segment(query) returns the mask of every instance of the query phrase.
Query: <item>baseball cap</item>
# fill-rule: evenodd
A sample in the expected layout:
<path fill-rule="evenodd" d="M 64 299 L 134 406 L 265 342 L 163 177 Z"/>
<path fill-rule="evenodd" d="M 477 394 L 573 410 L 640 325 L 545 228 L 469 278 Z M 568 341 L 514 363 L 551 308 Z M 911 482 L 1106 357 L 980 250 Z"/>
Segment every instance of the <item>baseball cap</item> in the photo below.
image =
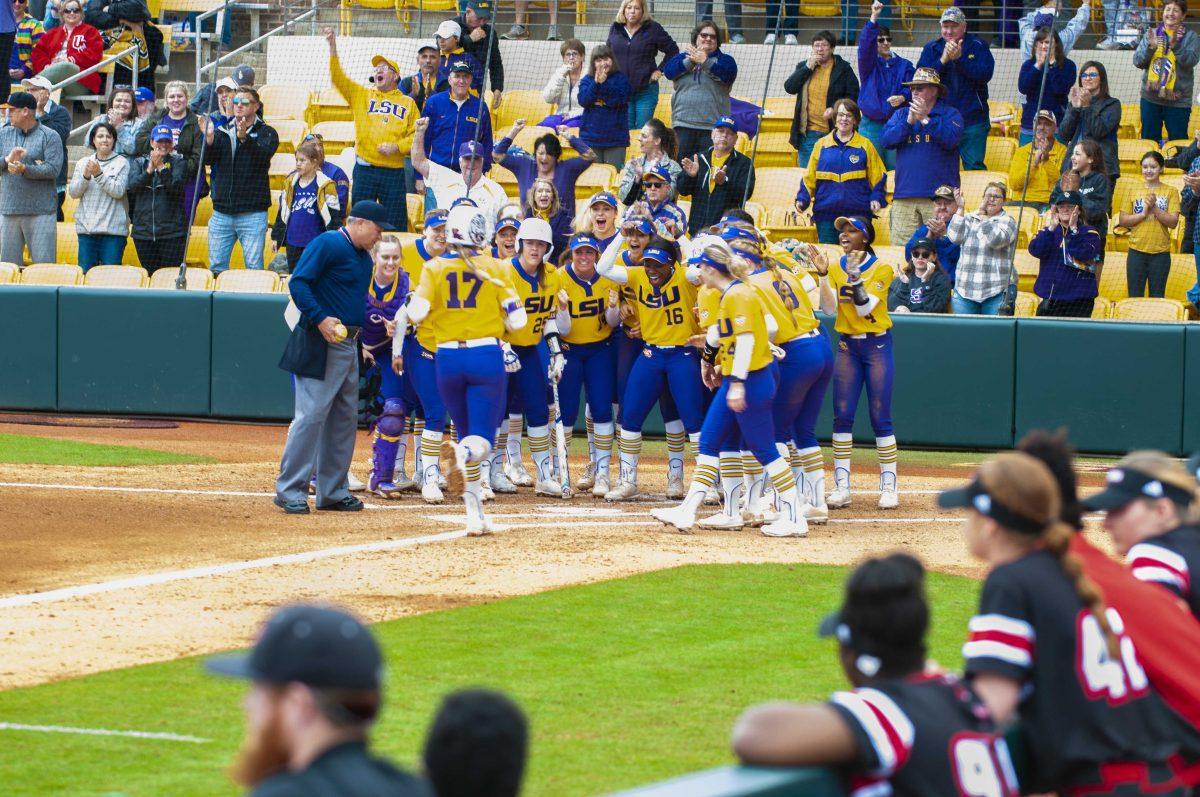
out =
<path fill-rule="evenodd" d="M 464 12 L 468 10 L 473 11 L 479 16 L 488 19 L 492 17 L 491 3 L 486 0 L 468 0 L 463 7 Z"/>
<path fill-rule="evenodd" d="M 358 690 L 378 690 L 381 686 L 383 662 L 381 651 L 369 630 L 357 619 L 345 612 L 334 608 L 306 605 L 292 605 L 279 610 L 268 620 L 250 653 L 214 657 L 205 663 L 206 669 L 217 674 L 276 684 L 297 682 L 318 688 Z"/>
<path fill-rule="evenodd" d="M 372 59 L 371 63 L 372 67 L 377 67 L 381 65 L 385 65 L 393 71 L 400 75 L 400 70 L 395 60 L 381 54 L 376 54 Z"/>
<path fill-rule="evenodd" d="M 485 158 L 485 149 L 482 143 L 477 141 L 468 141 L 462 143 L 459 148 L 458 155 L 460 158 L 464 157 L 481 158 Z"/>
<path fill-rule="evenodd" d="M 674 256 L 666 249 L 659 247 L 648 247 L 644 250 L 643 259 L 647 259 L 668 265 L 673 264 L 675 260 Z"/>
<path fill-rule="evenodd" d="M 569 246 L 570 250 L 574 251 L 581 248 L 588 247 L 592 248 L 598 252 L 602 251 L 599 241 L 592 235 L 585 233 L 578 233 L 571 238 Z"/>
<path fill-rule="evenodd" d="M 248 85 L 253 86 L 255 83 L 255 70 L 248 64 L 241 64 L 234 69 L 232 73 L 232 79 L 237 83 L 238 87 Z"/>
<path fill-rule="evenodd" d="M 448 213 L 448 210 L 436 209 L 427 213 L 424 218 L 423 225 L 426 228 L 445 226 Z"/>
<path fill-rule="evenodd" d="M 36 99 L 32 95 L 27 92 L 21 91 L 11 93 L 6 104 L 11 108 L 22 108 L 36 111 L 37 105 Z"/>
<path fill-rule="evenodd" d="M 943 508 L 967 508 L 972 509 L 994 520 L 1006 528 L 1030 535 L 1040 535 L 1045 529 L 1045 523 L 1021 514 L 1010 508 L 989 494 L 984 484 L 977 476 L 973 481 L 963 488 L 944 491 L 938 495 L 937 504 Z"/>
<path fill-rule="evenodd" d="M 937 258 L 938 252 L 934 242 L 932 239 L 923 237 L 914 241 L 910 247 L 910 252 L 919 249 L 924 249 L 930 252 L 935 260 Z"/>
<path fill-rule="evenodd" d="M 456 60 L 450 64 L 449 73 L 459 72 L 473 74 L 473 70 L 470 64 L 464 60 Z"/>
<path fill-rule="evenodd" d="M 1082 207 L 1082 195 L 1077 191 L 1064 191 L 1057 194 L 1053 201 L 1053 205 L 1068 204 Z"/>
<path fill-rule="evenodd" d="M 222 79 L 215 84 L 215 89 L 220 89 L 224 88 L 232 91 L 236 91 L 241 87 L 233 77 L 227 77 Z"/>
<path fill-rule="evenodd" d="M 353 204 L 350 210 L 349 217 L 367 220 L 376 224 L 384 231 L 392 231 L 396 229 L 388 220 L 387 210 L 379 203 L 371 200 L 362 200 Z"/>
<path fill-rule="evenodd" d="M 154 93 L 150 88 L 143 86 L 139 86 L 134 93 L 135 102 L 155 102 L 155 97 Z"/>
<path fill-rule="evenodd" d="M 172 129 L 166 125 L 159 125 L 152 128 L 150 139 L 153 141 L 169 140 L 174 141 L 174 135 Z"/>
<path fill-rule="evenodd" d="M 21 86 L 28 88 L 34 87 L 47 90 L 51 89 L 53 84 L 49 79 L 42 75 L 37 75 L 30 78 L 27 78 L 21 81 Z"/>
<path fill-rule="evenodd" d="M 940 23 L 951 22 L 961 24 L 966 24 L 966 19 L 965 14 L 960 7 L 951 6 L 941 13 Z"/>
<path fill-rule="evenodd" d="M 744 240 L 759 243 L 758 236 L 752 231 L 736 225 L 729 225 L 722 228 L 719 232 L 719 236 L 723 241 L 728 242 L 736 240 Z"/>
<path fill-rule="evenodd" d="M 849 225 L 862 232 L 866 237 L 868 244 L 872 243 L 874 239 L 874 231 L 872 225 L 867 222 L 863 217 L 855 216 L 851 217 L 838 217 L 835 221 L 835 228 L 840 232 L 844 226 Z"/>
<path fill-rule="evenodd" d="M 633 226 L 635 231 L 647 235 L 653 235 L 655 231 L 653 220 L 644 216 L 628 217 L 625 221 Z"/>
<path fill-rule="evenodd" d="M 671 183 L 671 177 L 668 168 L 664 165 L 658 165 L 644 171 L 642 175 L 643 179 L 650 178 L 655 178 L 667 183 Z"/>
<path fill-rule="evenodd" d="M 954 188 L 949 185 L 941 185 L 936 188 L 933 193 L 931 199 L 938 198 L 953 200 L 955 199 L 955 195 Z"/>
<path fill-rule="evenodd" d="M 448 38 L 452 37 L 461 38 L 462 33 L 460 25 L 456 22 L 452 20 L 445 20 L 439 24 L 435 32 L 435 39 Z"/>
<path fill-rule="evenodd" d="M 427 42 L 418 47 L 417 53 L 419 54 L 427 50 L 431 50 L 437 53 L 438 48 L 433 44 Z"/>
<path fill-rule="evenodd" d="M 1043 109 L 1038 111 L 1035 117 L 1035 125 L 1037 120 L 1044 119 L 1057 126 L 1058 122 L 1053 112 L 1047 109 Z"/>
<path fill-rule="evenodd" d="M 598 192 L 590 198 L 588 205 L 590 207 L 596 204 L 606 204 L 616 209 L 620 206 L 615 196 L 610 192 Z"/>
<path fill-rule="evenodd" d="M 1109 470 L 1106 475 L 1106 486 L 1104 490 L 1081 501 L 1082 505 L 1091 511 L 1109 511 L 1118 509 L 1139 498 L 1167 498 L 1181 506 L 1188 506 L 1194 498 L 1193 492 L 1159 480 L 1150 475 L 1136 469 L 1124 467 L 1116 467 Z"/>
<path fill-rule="evenodd" d="M 519 229 L 521 219 L 513 216 L 504 216 L 498 220 L 496 227 L 497 232 L 505 228 Z"/>
<path fill-rule="evenodd" d="M 723 116 L 718 118 L 714 124 L 714 128 L 725 128 L 736 131 L 736 124 L 732 117 L 728 116 Z"/>

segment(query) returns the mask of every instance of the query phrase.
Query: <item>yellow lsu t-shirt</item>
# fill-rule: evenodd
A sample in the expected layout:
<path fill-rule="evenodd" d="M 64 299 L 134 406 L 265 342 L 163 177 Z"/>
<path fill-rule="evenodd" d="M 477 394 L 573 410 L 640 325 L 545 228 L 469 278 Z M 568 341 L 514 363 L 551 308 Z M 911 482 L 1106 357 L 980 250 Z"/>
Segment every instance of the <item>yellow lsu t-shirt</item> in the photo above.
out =
<path fill-rule="evenodd" d="M 419 238 L 401 245 L 401 266 L 409 278 L 410 290 L 414 290 L 419 284 L 425 265 L 432 257 L 425 248 L 423 239 Z M 431 327 L 427 323 L 416 326 L 416 335 L 419 346 L 431 351 L 436 345 L 436 340 Z"/>
<path fill-rule="evenodd" d="M 510 280 L 526 312 L 528 319 L 526 325 L 519 330 L 507 332 L 506 340 L 514 346 L 530 346 L 537 345 L 541 339 L 546 320 L 554 314 L 556 305 L 556 297 L 559 287 L 559 272 L 549 265 L 544 265 L 542 279 L 539 283 L 536 275 L 528 275 L 514 257 L 503 264 L 507 267 Z"/>
<path fill-rule="evenodd" d="M 520 301 L 505 265 L 483 254 L 472 258 L 486 279 L 482 279 L 462 258 L 452 254 L 445 254 L 426 263 L 416 293 L 430 303 L 431 309 L 428 317 L 420 324 L 433 330 L 435 344 L 486 337 L 501 337 L 505 334 L 504 320 L 506 316 L 503 306 L 504 301 Z"/>
<path fill-rule="evenodd" d="M 662 346 L 677 346 L 686 345 L 691 337 L 700 332 L 693 309 L 696 305 L 697 288 L 687 281 L 684 268 L 677 266 L 661 289 L 655 289 L 650 283 L 643 266 L 628 267 L 628 293 L 637 310 L 637 317 L 640 324 L 642 340 L 649 345 Z"/>
<path fill-rule="evenodd" d="M 778 345 L 783 345 L 801 335 L 793 311 L 797 301 L 792 285 L 787 281 L 787 277 L 781 270 L 778 274 L 770 269 L 763 269 L 750 275 L 747 282 L 758 291 L 765 308 L 775 318 L 778 328 L 773 341 Z"/>
<path fill-rule="evenodd" d="M 709 327 L 717 323 L 719 312 L 721 296 L 721 291 L 715 288 L 703 286 L 698 289 L 697 298 L 697 319 L 702 331 L 707 331 Z"/>
<path fill-rule="evenodd" d="M 572 265 L 568 264 L 559 271 L 559 288 L 567 293 L 571 324 L 570 332 L 562 338 L 569 344 L 587 344 L 606 340 L 612 335 L 612 329 L 606 321 L 609 291 L 619 291 L 620 286 L 608 278 L 596 274 L 591 281 L 585 280 L 575 274 Z"/>
<path fill-rule="evenodd" d="M 732 371 L 734 351 L 738 336 L 747 333 L 753 334 L 753 352 L 750 359 L 749 371 L 757 371 L 769 365 L 773 358 L 769 345 L 766 321 L 767 308 L 763 303 L 760 290 L 746 283 L 736 281 L 726 289 L 721 297 L 717 322 L 720 341 L 719 359 L 723 376 L 729 376 Z"/>
<path fill-rule="evenodd" d="M 1171 251 L 1171 231 L 1155 218 L 1148 216 L 1145 220 L 1131 228 L 1129 235 L 1129 248 L 1144 253 L 1153 254 Z M 1177 188 L 1163 184 L 1152 191 L 1156 197 L 1156 203 L 1160 209 L 1166 212 L 1177 212 L 1180 208 L 1180 195 Z M 1146 206 L 1146 200 L 1151 191 L 1143 186 L 1135 195 L 1130 197 L 1122 210 L 1127 213 L 1142 213 Z"/>
<path fill-rule="evenodd" d="M 416 120 L 419 115 L 415 102 L 398 88 L 388 92 L 366 87 L 350 79 L 344 71 L 337 57 L 331 57 L 329 63 L 332 83 L 349 105 L 354 119 L 357 155 L 371 165 L 390 168 L 403 168 L 411 149 Z M 379 144 L 394 143 L 398 148 L 396 152 L 386 155 L 378 151 Z"/>
<path fill-rule="evenodd" d="M 852 300 L 852 290 L 848 285 L 848 276 L 840 261 L 829 268 L 829 280 L 838 301 L 835 330 L 843 334 L 881 333 L 891 328 L 893 324 L 887 309 L 887 292 L 894 275 L 893 268 L 868 254 L 861 270 L 863 286 L 868 293 L 880 299 L 871 314 L 864 316 L 858 315 Z"/>

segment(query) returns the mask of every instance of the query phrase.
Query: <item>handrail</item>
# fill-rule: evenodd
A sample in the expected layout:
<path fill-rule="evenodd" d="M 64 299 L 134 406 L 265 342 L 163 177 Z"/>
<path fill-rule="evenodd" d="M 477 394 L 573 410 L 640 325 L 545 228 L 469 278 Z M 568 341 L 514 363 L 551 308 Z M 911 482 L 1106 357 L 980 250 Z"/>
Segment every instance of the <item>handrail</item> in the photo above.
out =
<path fill-rule="evenodd" d="M 203 66 L 199 66 L 199 56 L 197 60 L 197 69 L 196 82 L 199 86 L 203 79 L 203 75 L 215 69 L 228 60 L 256 46 L 264 40 L 279 33 L 289 30 L 291 26 L 317 14 L 317 8 L 306 11 L 233 50 L 229 51 Z"/>
<path fill-rule="evenodd" d="M 130 47 L 118 53 L 113 54 L 94 65 L 73 75 L 57 84 L 53 84 L 48 91 L 53 92 L 95 73 L 108 64 L 113 63 L 131 53 L 133 54 L 133 68 L 131 72 L 132 86 L 136 92 L 139 70 L 137 69 L 139 57 L 138 47 L 132 44 Z"/>

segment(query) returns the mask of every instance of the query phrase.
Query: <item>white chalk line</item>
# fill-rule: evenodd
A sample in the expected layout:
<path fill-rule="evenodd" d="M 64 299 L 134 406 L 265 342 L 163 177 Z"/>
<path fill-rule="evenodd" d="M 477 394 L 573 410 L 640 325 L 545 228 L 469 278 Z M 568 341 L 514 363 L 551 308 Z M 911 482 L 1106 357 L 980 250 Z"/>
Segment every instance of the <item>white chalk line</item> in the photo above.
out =
<path fill-rule="evenodd" d="M 171 741 L 198 744 L 210 743 L 212 740 L 200 737 L 163 732 L 154 732 L 130 730 L 118 730 L 98 728 L 84 728 L 63 726 L 23 724 L 19 723 L 0 722 L 0 730 L 103 736 L 124 737 L 141 739 Z"/>

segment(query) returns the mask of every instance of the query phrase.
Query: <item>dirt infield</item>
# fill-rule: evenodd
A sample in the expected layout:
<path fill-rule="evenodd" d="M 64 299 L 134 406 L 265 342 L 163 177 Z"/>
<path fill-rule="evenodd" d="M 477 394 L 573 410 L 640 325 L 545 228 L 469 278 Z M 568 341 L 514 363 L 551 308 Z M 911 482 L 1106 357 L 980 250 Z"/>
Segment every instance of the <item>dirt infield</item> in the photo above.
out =
<path fill-rule="evenodd" d="M 373 621 L 691 563 L 774 562 L 852 563 L 871 551 L 908 547 L 938 570 L 975 575 L 978 567 L 966 557 L 954 516 L 937 511 L 929 492 L 967 475 L 968 468 L 916 473 L 901 466 L 900 510 L 885 513 L 874 508 L 875 473 L 856 474 L 856 505 L 835 514 L 831 525 L 812 528 L 807 539 L 769 539 L 752 532 L 707 532 L 691 536 L 670 532 L 648 517 L 649 503 L 612 505 L 587 497 L 565 502 L 527 494 L 499 498 L 488 510 L 509 531 L 479 540 L 462 537 L 461 504 L 430 506 L 411 498 L 396 503 L 368 497 L 366 512 L 285 516 L 269 502 L 285 427 L 183 423 L 176 428 L 124 429 L 34 427 L 0 424 L 0 431 L 211 456 L 217 464 L 98 468 L 0 465 L 0 554 L 0 625 L 5 637 L 0 659 L 0 690 L 109 669 L 203 653 L 245 644 L 268 608 L 290 600 L 331 600 L 347 605 Z M 661 492 L 665 477 L 664 462 L 647 460 L 642 488 Z M 366 437 L 361 436 L 355 470 L 365 477 Z"/>

